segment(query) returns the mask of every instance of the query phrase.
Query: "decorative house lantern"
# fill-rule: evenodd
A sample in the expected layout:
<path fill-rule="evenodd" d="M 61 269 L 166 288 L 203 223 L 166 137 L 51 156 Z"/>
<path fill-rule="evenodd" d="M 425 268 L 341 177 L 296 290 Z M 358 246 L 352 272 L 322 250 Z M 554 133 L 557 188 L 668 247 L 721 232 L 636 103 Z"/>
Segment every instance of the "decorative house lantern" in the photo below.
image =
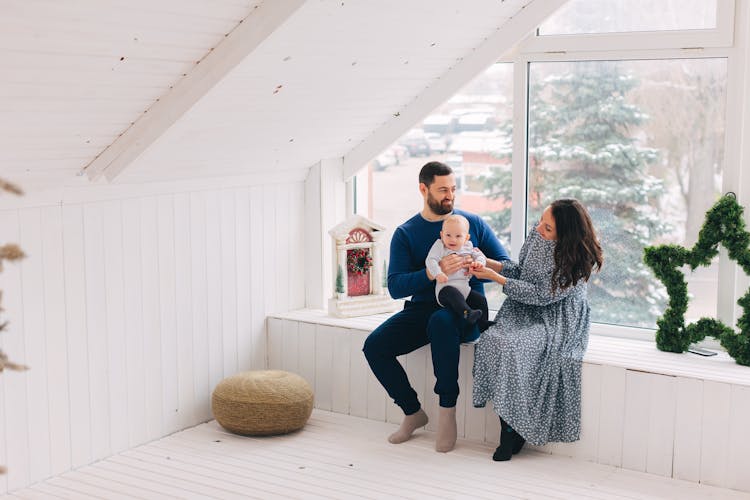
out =
<path fill-rule="evenodd" d="M 350 317 L 395 311 L 400 304 L 390 297 L 385 286 L 385 274 L 387 267 L 380 245 L 380 239 L 385 228 L 360 215 L 354 215 L 328 231 L 332 238 L 335 276 L 333 295 L 329 300 L 329 315 L 341 317 Z"/>

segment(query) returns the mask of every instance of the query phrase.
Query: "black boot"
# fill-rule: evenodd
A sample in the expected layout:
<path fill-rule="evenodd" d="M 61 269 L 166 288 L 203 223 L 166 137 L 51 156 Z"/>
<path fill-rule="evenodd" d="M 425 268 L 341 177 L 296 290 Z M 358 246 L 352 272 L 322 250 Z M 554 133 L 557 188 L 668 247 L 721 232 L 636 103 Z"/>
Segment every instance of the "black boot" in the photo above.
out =
<path fill-rule="evenodd" d="M 477 323 L 480 333 L 486 331 L 488 328 L 497 323 L 494 321 L 488 321 L 480 318 L 480 319 Z"/>
<path fill-rule="evenodd" d="M 501 425 L 500 444 L 496 449 L 492 457 L 494 461 L 507 461 L 511 459 L 516 442 L 516 436 L 520 437 L 501 417 L 500 419 Z"/>
<path fill-rule="evenodd" d="M 514 455 L 520 452 L 524 445 L 526 441 L 525 440 L 521 435 L 514 431 L 515 435 L 515 442 L 513 446 L 512 454 Z"/>

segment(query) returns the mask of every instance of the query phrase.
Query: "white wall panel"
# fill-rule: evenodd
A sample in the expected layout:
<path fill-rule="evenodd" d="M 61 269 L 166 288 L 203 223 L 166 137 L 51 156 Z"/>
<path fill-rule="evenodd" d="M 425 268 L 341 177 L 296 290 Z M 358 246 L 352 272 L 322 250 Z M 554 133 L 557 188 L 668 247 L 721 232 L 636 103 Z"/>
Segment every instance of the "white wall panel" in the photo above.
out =
<path fill-rule="evenodd" d="M 147 440 L 146 420 L 146 389 L 147 379 L 144 369 L 144 331 L 141 265 L 141 204 L 139 199 L 130 199 L 122 201 L 123 257 L 123 272 L 124 334 L 126 345 L 127 371 L 127 389 L 129 440 L 130 447 Z"/>
<path fill-rule="evenodd" d="M 745 491 L 750 491 L 750 477 L 747 466 L 750 462 L 750 428 L 747 421 L 747 415 L 750 415 L 750 387 L 733 385 L 731 389 L 731 402 L 733 411 L 730 413 L 729 428 L 730 441 L 729 448 L 727 474 L 727 487 Z"/>
<path fill-rule="evenodd" d="M 136 189 L 126 198 L 55 206 L 0 209 L 0 243 L 19 242 L 29 257 L 20 263 L 9 263 L 0 275 L 4 312 L 11 325 L 0 337 L 1 346 L 16 360 L 30 364 L 31 370 L 24 373 L 6 372 L 0 378 L 0 460 L 10 471 L 0 479 L 0 495 L 211 418 L 210 397 L 214 386 L 224 377 L 239 370 L 266 368 L 265 312 L 304 306 L 304 287 L 300 265 L 289 261 L 302 245 L 302 202 L 291 200 L 304 192 L 300 183 L 139 196 Z M 298 335 L 287 338 L 289 368 L 314 374 L 315 328 L 302 332 L 313 335 L 302 352 Z M 348 343 L 334 353 L 343 375 L 333 383 L 330 377 L 323 393 L 338 406 L 349 403 Z M 259 229 L 270 236 L 265 243 L 254 237 Z M 327 353 L 333 362 L 333 344 Z M 297 323 L 286 325 L 296 331 Z M 292 231 L 285 237 L 277 232 Z"/>
<path fill-rule="evenodd" d="M 299 359 L 302 354 L 299 348 L 299 333 L 298 328 L 299 322 L 284 321 L 283 325 L 281 342 L 278 344 L 280 348 L 279 355 L 281 359 L 281 369 L 295 373 L 299 373 Z"/>
<path fill-rule="evenodd" d="M 728 450 L 730 442 L 729 428 L 731 395 L 731 385 L 707 380 L 704 384 L 703 397 L 703 416 L 701 440 L 702 457 L 700 469 L 700 479 L 701 483 L 717 486 L 726 485 L 728 460 Z"/>
<path fill-rule="evenodd" d="M 127 375 L 127 356 L 124 320 L 123 250 L 121 201 L 105 202 L 102 207 L 102 227 L 104 258 L 105 307 L 106 328 L 109 411 L 111 421 L 110 436 L 112 452 L 119 453 L 129 447 Z"/>
<path fill-rule="evenodd" d="M 299 343 L 298 347 L 299 357 L 299 370 L 297 373 L 307 381 L 311 388 L 315 389 L 315 354 L 316 350 L 315 333 L 315 325 L 307 323 L 299 323 L 298 339 Z M 347 395 L 347 400 L 350 398 Z"/>
<path fill-rule="evenodd" d="M 160 312 L 158 278 L 158 237 L 157 214 L 157 199 L 152 197 L 142 199 L 141 208 L 141 271 L 143 306 L 144 356 L 143 369 L 146 376 L 145 401 L 147 440 L 155 439 L 163 434 L 163 393 L 161 344 Z"/>
<path fill-rule="evenodd" d="M 178 420 L 177 415 L 179 411 L 178 390 L 177 347 L 175 297 L 175 284 L 174 211 L 174 199 L 172 195 L 159 197 L 157 201 L 158 259 L 158 278 L 162 366 L 163 414 L 163 419 L 164 432 L 169 433 L 178 430 Z"/>
<path fill-rule="evenodd" d="M 250 195 L 247 189 L 235 191 L 235 222 L 236 244 L 236 277 L 237 337 L 237 355 L 238 371 L 244 371 L 249 369 L 253 366 L 252 349 L 252 315 L 251 276 L 250 272 L 252 251 L 252 244 L 250 224 Z"/>
<path fill-rule="evenodd" d="M 316 362 L 315 377 L 316 384 L 314 388 L 315 394 L 315 407 L 330 411 L 333 403 L 333 347 L 335 340 L 339 339 L 335 328 L 323 325 L 316 325 L 315 331 L 316 343 L 315 358 Z"/>
<path fill-rule="evenodd" d="M 254 186 L 249 189 L 250 207 L 250 228 L 252 253 L 250 257 L 250 279 L 252 347 L 251 351 L 252 366 L 265 366 L 266 361 L 265 308 L 265 294 L 263 274 L 266 267 L 262 252 L 263 247 L 259 240 L 259 236 L 262 232 L 264 219 L 267 215 L 268 206 L 264 203 L 262 186 Z M 305 302 L 300 302 L 299 307 L 303 306 Z"/>
<path fill-rule="evenodd" d="M 206 257 L 207 283 L 206 287 L 207 295 L 207 314 L 208 322 L 207 327 L 209 366 L 209 387 L 213 389 L 224 376 L 222 334 L 221 304 L 222 300 L 221 273 L 221 261 L 220 201 L 219 192 L 207 192 L 206 201 Z"/>
<path fill-rule="evenodd" d="M 104 264 L 103 217 L 103 203 L 95 203 L 84 207 L 84 237 L 86 296 L 86 310 L 88 359 L 90 388 L 89 400 L 91 415 L 92 454 L 94 459 L 101 459 L 111 454 L 110 430 L 109 384 L 107 366 L 108 355 L 106 325 L 106 289 Z"/>
<path fill-rule="evenodd" d="M 649 425 L 651 421 L 650 400 L 650 391 L 649 387 L 652 382 L 651 378 L 647 373 L 628 371 L 626 375 L 625 400 L 625 408 L 622 451 L 622 466 L 632 470 L 645 471 L 646 469 L 649 436 L 651 432 Z"/>
<path fill-rule="evenodd" d="M 191 260 L 191 279 L 190 283 L 191 293 L 193 340 L 193 379 L 195 394 L 195 402 L 196 420 L 201 421 L 210 418 L 211 413 L 209 400 L 200 396 L 208 393 L 211 387 L 209 381 L 208 315 L 207 310 L 208 293 L 207 286 L 207 233 L 206 210 L 206 196 L 204 191 L 190 194 L 190 238 Z"/>
<path fill-rule="evenodd" d="M 675 412 L 676 396 L 676 377 L 650 375 L 651 381 L 650 392 L 649 415 L 650 422 L 647 449 L 647 457 L 646 472 L 671 477 L 673 469 L 673 456 L 676 416 Z"/>
<path fill-rule="evenodd" d="M 597 462 L 609 465 L 621 466 L 622 462 L 622 452 L 625 406 L 625 402 L 626 370 L 618 367 L 602 366 L 602 385 L 600 405 L 602 410 L 600 414 L 600 426 L 597 456 Z"/>
<path fill-rule="evenodd" d="M 93 461 L 92 446 L 90 398 L 90 383 L 88 364 L 88 347 L 86 313 L 85 274 L 85 242 L 83 222 L 83 210 L 81 205 L 62 207 L 63 224 L 62 233 L 64 255 L 65 297 L 68 364 L 68 375 L 70 410 L 71 463 L 74 468 L 82 466 Z M 140 287 L 134 293 L 141 297 Z M 135 389 L 143 393 L 143 385 Z M 140 258 L 135 267 L 140 270 Z M 11 270 L 7 267 L 2 276 Z M 136 216 L 140 219 L 140 213 L 136 212 Z M 8 296 L 14 296 L 11 290 Z M 2 290 L 9 289 L 3 285 Z"/>
<path fill-rule="evenodd" d="M 531 449 L 680 479 L 750 492 L 747 470 L 750 465 L 747 422 L 750 417 L 750 389 L 747 385 L 700 380 L 636 370 L 605 364 L 600 355 L 595 363 L 584 361 L 582 368 L 582 407 L 580 440 L 574 443 L 549 443 L 542 447 L 527 446 Z M 376 420 L 398 423 L 403 417 L 389 408 L 389 399 L 367 365 L 361 349 L 378 317 L 338 319 L 327 316 L 325 311 L 301 310 L 269 317 L 269 342 L 272 347 L 285 336 L 278 323 L 299 322 L 299 343 L 305 343 L 304 352 L 315 353 L 315 372 L 325 378 L 316 383 L 316 407 Z M 459 436 L 495 446 L 499 443 L 500 423 L 490 403 L 482 410 L 471 406 L 472 376 L 474 346 L 465 345 L 461 347 L 459 408 L 463 408 L 463 426 L 459 423 Z M 434 382 L 430 349 L 426 346 L 398 359 L 406 365 L 406 371 L 430 420 L 426 428 L 435 432 L 438 421 L 438 399 L 432 389 Z M 349 352 L 348 406 L 336 388 L 340 378 L 345 376 L 345 351 Z M 314 330 L 318 334 L 311 345 Z"/>
<path fill-rule="evenodd" d="M 352 331 L 348 331 L 347 335 L 334 337 L 332 365 L 331 370 L 333 375 L 332 386 L 332 411 L 345 414 L 349 413 L 350 367 L 350 361 L 351 351 L 350 344 L 352 337 Z"/>
<path fill-rule="evenodd" d="M 349 389 L 350 397 L 350 414 L 359 417 L 367 417 L 367 389 L 366 391 L 368 377 L 371 371 L 362 350 L 368 332 L 356 331 L 350 340 L 350 385 Z"/>
<path fill-rule="evenodd" d="M 237 372 L 238 362 L 237 335 L 237 273 L 236 232 L 235 197 L 233 191 L 225 191 L 220 194 L 220 204 L 219 225 L 221 237 L 221 252 L 219 258 L 221 273 L 221 324 L 223 355 L 223 371 L 225 377 Z"/>
<path fill-rule="evenodd" d="M 67 369 L 68 365 L 67 334 L 65 326 L 65 288 L 62 233 L 62 215 L 60 207 L 46 207 L 41 210 L 43 255 L 44 297 L 44 312 L 47 359 L 47 372 L 50 436 L 50 453 L 52 474 L 58 474 L 71 468 L 70 437 L 70 408 L 69 389 Z"/>
<path fill-rule="evenodd" d="M 700 479 L 701 445 L 701 433 L 703 414 L 703 390 L 704 382 L 698 379 L 678 377 L 676 383 L 675 414 L 680 416 L 675 423 L 674 451 L 673 460 L 673 477 L 696 482 Z"/>
<path fill-rule="evenodd" d="M 37 257 L 25 259 L 21 265 L 21 282 L 24 322 L 24 339 L 26 350 L 26 361 L 30 366 L 47 367 L 47 348 L 45 340 L 43 257 L 41 226 L 41 209 L 25 209 L 19 213 L 19 231 L 20 243 L 28 255 Z M 26 372 L 25 376 L 29 393 L 29 403 L 28 424 L 30 429 L 29 436 L 29 447 L 39 452 L 31 460 L 30 478 L 33 483 L 51 474 L 48 385 L 45 369 Z"/>

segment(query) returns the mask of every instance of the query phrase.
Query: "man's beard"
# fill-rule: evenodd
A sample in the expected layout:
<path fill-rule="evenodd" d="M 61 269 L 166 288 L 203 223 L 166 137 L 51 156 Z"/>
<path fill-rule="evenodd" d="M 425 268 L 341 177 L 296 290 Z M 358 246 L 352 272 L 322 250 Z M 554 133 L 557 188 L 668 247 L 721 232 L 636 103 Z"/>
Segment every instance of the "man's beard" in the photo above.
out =
<path fill-rule="evenodd" d="M 428 191 L 427 203 L 430 208 L 434 214 L 439 215 L 445 215 L 450 214 L 453 210 L 453 200 L 444 200 L 444 202 L 437 201 Z"/>

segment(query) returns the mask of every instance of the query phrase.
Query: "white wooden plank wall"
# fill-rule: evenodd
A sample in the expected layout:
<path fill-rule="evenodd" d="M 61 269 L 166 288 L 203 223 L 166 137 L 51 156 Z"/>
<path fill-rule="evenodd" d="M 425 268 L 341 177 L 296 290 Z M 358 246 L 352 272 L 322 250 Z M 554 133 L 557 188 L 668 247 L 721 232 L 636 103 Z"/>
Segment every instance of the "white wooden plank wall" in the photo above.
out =
<path fill-rule="evenodd" d="M 537 448 L 542 451 L 654 474 L 750 492 L 750 479 L 747 474 L 750 464 L 750 386 L 651 373 L 598 363 L 583 362 L 581 441 L 568 444 L 556 443 Z M 269 347 L 269 367 L 294 371 L 304 377 L 315 390 L 315 408 L 383 421 L 400 422 L 402 416 L 370 371 L 361 349 L 369 331 L 282 318 L 269 318 L 267 323 Z M 499 437 L 499 420 L 491 407 L 476 409 L 471 405 L 473 345 L 463 345 L 461 351 L 459 383 L 461 394 L 457 408 L 458 435 L 462 438 L 496 445 Z M 432 417 L 426 429 L 435 430 L 438 402 L 433 390 L 434 379 L 428 345 L 400 359 L 428 415 Z"/>
<path fill-rule="evenodd" d="M 0 345 L 14 360 L 27 363 L 32 369 L 25 373 L 7 372 L 0 377 L 0 462 L 8 465 L 8 476 L 0 476 L 0 493 L 17 489 L 212 418 L 210 410 L 210 392 L 221 379 L 240 370 L 264 368 L 266 361 L 265 317 L 270 313 L 304 307 L 304 285 L 301 279 L 302 259 L 293 257 L 302 249 L 302 182 L 142 197 L 38 208 L 0 210 L 0 243 L 18 242 L 29 256 L 21 264 L 8 264 L 0 275 L 5 319 L 11 321 L 7 333 L 0 335 Z M 339 387 L 328 396 L 338 410 L 350 399 Z M 313 368 L 303 355 L 290 369 Z M 349 359 L 349 353 L 336 351 L 336 359 Z"/>

